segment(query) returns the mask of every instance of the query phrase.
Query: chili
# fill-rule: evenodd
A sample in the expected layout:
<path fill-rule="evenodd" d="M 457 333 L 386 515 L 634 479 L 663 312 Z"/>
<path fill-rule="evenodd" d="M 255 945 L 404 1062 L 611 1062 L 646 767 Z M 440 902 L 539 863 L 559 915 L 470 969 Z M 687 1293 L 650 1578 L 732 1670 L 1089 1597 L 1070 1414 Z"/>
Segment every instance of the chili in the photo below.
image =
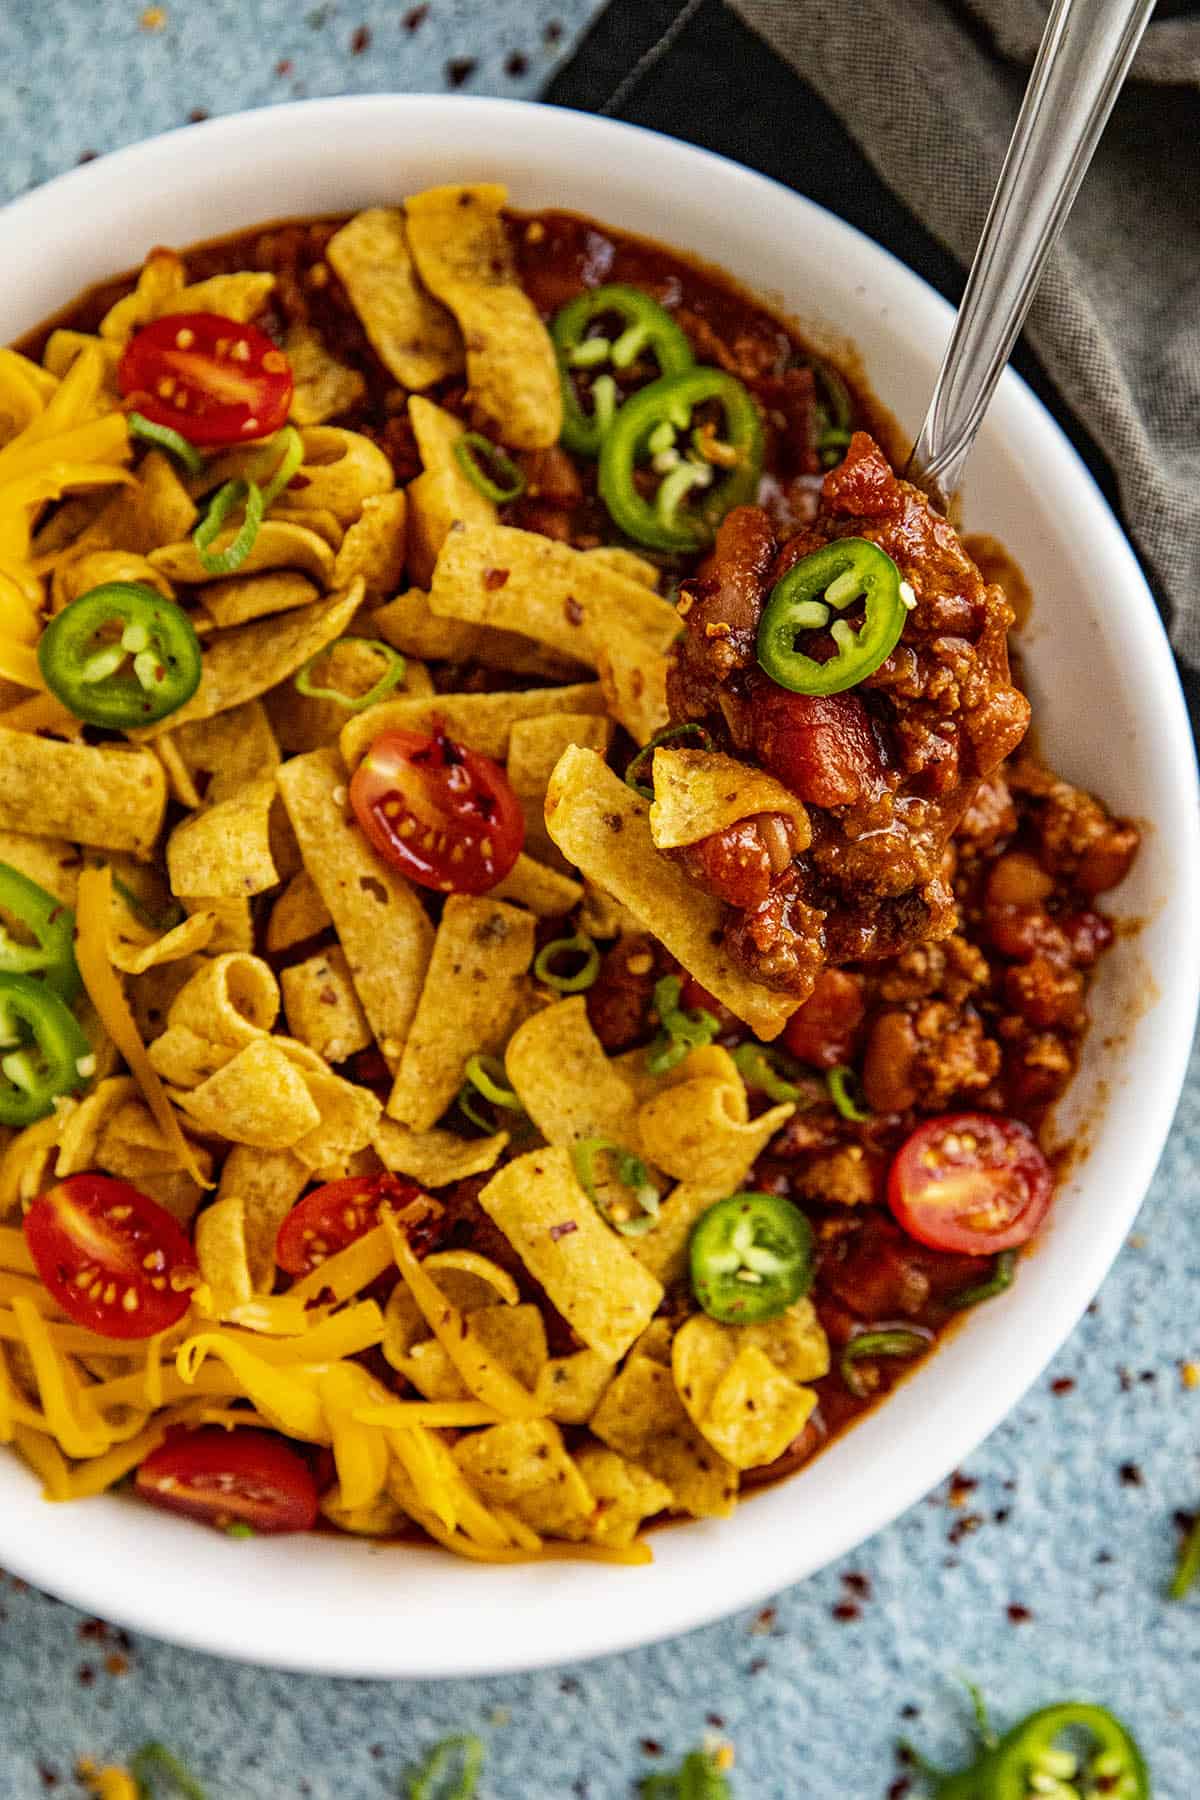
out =
<path fill-rule="evenodd" d="M 194 694 L 203 672 L 200 644 L 186 612 L 152 588 L 139 583 L 114 582 L 101 585 L 78 597 L 48 622 L 38 645 L 39 666 L 49 689 L 71 713 L 89 724 L 122 731 L 149 725 L 177 710 Z"/>
<path fill-rule="evenodd" d="M 773 587 L 758 627 L 757 652 L 760 665 L 773 680 L 790 691 L 812 696 L 827 696 L 847 691 L 875 671 L 895 649 L 914 598 L 894 561 L 877 545 L 861 537 L 848 537 L 835 540 L 801 560 Z M 798 648 L 798 641 L 810 632 L 827 630 L 836 651 L 827 661 L 819 661 Z M 865 600 L 864 618 L 858 630 L 844 617 L 830 623 L 832 610 L 843 612 L 861 598 Z"/>
<path fill-rule="evenodd" d="M 678 375 L 666 376 L 641 389 L 620 408 L 602 444 L 599 465 L 599 492 L 615 524 L 635 542 L 663 551 L 688 554 L 708 547 L 722 518 L 735 506 L 751 501 L 756 494 L 764 456 L 763 428 L 756 404 L 741 383 L 721 370 L 699 367 Z M 712 403 L 723 416 L 724 438 L 696 431 L 689 451 L 681 453 L 677 445 L 678 434 L 692 431 L 694 412 Z M 648 458 L 662 479 L 652 501 L 638 490 L 638 463 Z M 684 504 L 693 492 L 698 496 L 694 507 Z"/>
<path fill-rule="evenodd" d="M 65 1001 L 49 986 L 26 974 L 0 973 L 0 1125 L 23 1127 L 51 1113 L 55 1098 L 85 1086 L 93 1053 L 87 1038 Z"/>
<path fill-rule="evenodd" d="M 0 973 L 38 976 L 68 1004 L 78 995 L 81 984 L 73 949 L 74 913 L 25 874 L 7 863 L 0 862 L 0 911 L 25 929 L 32 941 L 15 939 L 0 919 Z"/>
<path fill-rule="evenodd" d="M 647 351 L 656 361 L 659 378 L 681 374 L 692 367 L 695 359 L 687 337 L 665 309 L 638 288 L 623 284 L 608 284 L 582 294 L 562 307 L 551 322 L 550 331 L 558 356 L 563 400 L 562 446 L 577 455 L 598 457 L 617 410 L 617 386 L 611 373 L 599 374 L 590 385 L 593 409 L 590 415 L 583 410 L 573 375 L 575 371 L 595 370 L 607 365 L 622 372 L 631 369 Z M 588 335 L 589 326 L 606 315 L 615 315 L 624 327 L 615 341 L 599 334 Z"/>
<path fill-rule="evenodd" d="M 718 1202 L 701 1216 L 691 1235 L 689 1254 L 691 1283 L 696 1300 L 709 1315 L 727 1324 L 748 1324 L 775 1318 L 808 1292 L 814 1277 L 813 1233 L 806 1217 L 787 1199 L 766 1193 L 742 1192 Z"/>

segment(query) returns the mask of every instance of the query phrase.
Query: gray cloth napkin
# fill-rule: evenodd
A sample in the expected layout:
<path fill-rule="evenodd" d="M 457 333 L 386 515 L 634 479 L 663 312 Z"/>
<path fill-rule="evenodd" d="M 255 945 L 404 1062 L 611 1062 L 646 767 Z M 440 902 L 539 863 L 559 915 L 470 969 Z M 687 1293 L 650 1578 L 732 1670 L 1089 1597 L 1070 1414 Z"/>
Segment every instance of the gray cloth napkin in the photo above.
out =
<path fill-rule="evenodd" d="M 1026 327 L 1029 340 L 1066 401 L 1103 451 L 1115 471 L 1127 524 L 1165 600 L 1174 646 L 1184 660 L 1200 668 L 1200 18 L 1175 17 L 1152 23 L 1037 296 Z M 962 262 L 972 256 L 1046 15 L 1044 0 L 969 0 L 970 12 L 944 0 L 730 0 L 731 7 L 806 79 L 839 115 L 879 173 Z"/>

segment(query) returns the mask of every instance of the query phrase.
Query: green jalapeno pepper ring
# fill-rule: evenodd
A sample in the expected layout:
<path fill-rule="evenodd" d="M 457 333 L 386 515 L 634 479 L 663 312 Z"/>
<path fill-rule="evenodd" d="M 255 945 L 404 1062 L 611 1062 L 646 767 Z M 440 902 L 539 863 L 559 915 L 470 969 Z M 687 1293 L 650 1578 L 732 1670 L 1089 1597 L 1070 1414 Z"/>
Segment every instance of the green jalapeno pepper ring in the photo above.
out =
<path fill-rule="evenodd" d="M 985 1736 L 982 1753 L 969 1768 L 942 1774 L 910 1750 L 913 1761 L 932 1788 L 936 1800 L 1039 1800 L 1040 1795 L 1084 1796 L 1102 1793 L 1114 1800 L 1152 1800 L 1149 1775 L 1139 1747 L 1125 1726 L 1106 1708 L 1082 1702 L 1065 1702 L 1043 1708 L 1024 1718 L 998 1740 Z M 1066 1737 L 1073 1745 L 1088 1745 L 1077 1750 L 1060 1742 Z M 1078 1786 L 1081 1775 L 1088 1785 Z"/>
<path fill-rule="evenodd" d="M 185 611 L 146 584 L 115 582 L 101 585 L 78 597 L 49 621 L 38 645 L 39 666 L 49 689 L 74 716 L 96 726 L 122 730 L 150 725 L 178 709 L 194 694 L 202 674 L 201 646 Z"/>
<path fill-rule="evenodd" d="M 614 522 L 633 541 L 661 551 L 689 553 L 708 547 L 722 518 L 735 506 L 754 500 L 763 464 L 763 429 L 756 404 L 740 381 L 718 369 L 697 366 L 682 374 L 663 377 L 637 392 L 621 407 L 600 448 L 599 491 Z M 694 410 L 710 401 L 719 404 L 725 420 L 720 462 L 706 461 L 702 455 L 683 456 L 665 442 L 665 428 L 674 436 L 691 431 Z M 638 460 L 651 451 L 664 476 L 654 500 L 645 499 L 638 490 L 635 477 Z M 684 507 L 689 494 L 700 495 L 694 508 Z"/>
<path fill-rule="evenodd" d="M 694 366 L 694 356 L 687 337 L 665 309 L 638 288 L 624 284 L 608 284 L 580 295 L 561 308 L 549 325 L 558 358 L 563 404 L 562 446 L 575 454 L 596 458 L 617 410 L 617 390 L 611 374 L 600 375 L 592 384 L 593 413 L 589 416 L 582 408 L 571 371 L 604 366 L 627 369 L 647 350 L 655 357 L 660 377 L 680 374 Z M 585 335 L 592 322 L 603 315 L 615 315 L 625 327 L 615 341 Z"/>
<path fill-rule="evenodd" d="M 40 976 L 69 1005 L 82 987 L 73 951 L 74 912 L 10 864 L 0 862 L 0 913 L 7 914 L 28 931 L 34 942 L 22 942 L 13 937 L 0 920 L 0 973 Z"/>
<path fill-rule="evenodd" d="M 52 988 L 28 975 L 0 973 L 0 1124 L 22 1128 L 51 1113 L 55 1097 L 79 1089 L 88 1080 L 81 1067 L 92 1055 L 90 1044 L 70 1009 Z"/>
<path fill-rule="evenodd" d="M 757 636 L 757 660 L 773 681 L 791 691 L 815 697 L 840 693 L 860 683 L 885 661 L 901 637 L 910 604 L 898 566 L 879 546 L 861 537 L 840 538 L 801 560 L 774 587 L 762 615 Z M 837 652 L 823 664 L 797 649 L 797 638 L 805 633 L 828 628 Z M 859 631 L 843 618 L 830 623 L 832 610 L 843 610 L 860 598 L 865 598 L 865 617 Z"/>
<path fill-rule="evenodd" d="M 691 1283 L 697 1303 L 713 1318 L 727 1324 L 750 1324 L 775 1318 L 810 1290 L 814 1276 L 813 1235 L 807 1219 L 788 1199 L 761 1192 L 741 1192 L 718 1202 L 702 1215 L 692 1232 L 689 1249 Z"/>

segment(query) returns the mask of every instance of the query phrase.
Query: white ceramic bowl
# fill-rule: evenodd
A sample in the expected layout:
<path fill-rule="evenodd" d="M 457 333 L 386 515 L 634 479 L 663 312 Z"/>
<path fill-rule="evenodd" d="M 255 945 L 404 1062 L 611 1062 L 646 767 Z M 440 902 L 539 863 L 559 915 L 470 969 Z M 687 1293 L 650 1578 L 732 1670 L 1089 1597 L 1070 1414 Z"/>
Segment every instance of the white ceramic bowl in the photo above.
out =
<path fill-rule="evenodd" d="M 1148 824 L 1144 848 L 1115 908 L 1144 927 L 1107 957 L 1094 995 L 1095 1026 L 1064 1118 L 1085 1120 L 1090 1151 L 1060 1193 L 1049 1230 L 1011 1293 L 979 1314 L 885 1405 L 794 1479 L 753 1499 L 733 1520 L 683 1526 L 656 1537 L 654 1566 L 630 1570 L 575 1564 L 492 1569 L 433 1553 L 323 1537 L 235 1543 L 121 1497 L 50 1507 L 15 1458 L 0 1456 L 0 1564 L 89 1611 L 192 1647 L 278 1666 L 356 1676 L 448 1676 L 513 1670 L 595 1656 L 680 1632 L 769 1595 L 860 1543 L 934 1486 L 980 1442 L 1034 1381 L 1097 1290 L 1139 1206 L 1169 1128 L 1186 1063 L 1199 984 L 1200 813 L 1190 732 L 1169 650 L 1133 554 L 1079 458 L 1031 392 L 1010 372 L 1003 378 L 971 467 L 967 524 L 998 535 L 1030 576 L 1037 602 L 1025 644 L 1042 744 L 1056 767 Z M 183 245 L 269 219 L 382 204 L 439 181 L 485 177 L 508 181 L 516 205 L 569 207 L 714 260 L 806 319 L 818 314 L 859 345 L 873 388 L 911 431 L 919 419 L 951 320 L 946 303 L 874 243 L 783 187 L 699 150 L 611 121 L 517 103 L 440 96 L 319 100 L 206 123 L 129 149 L 66 175 L 0 212 L 0 343 L 39 322 L 91 282 L 136 264 L 155 242 Z"/>

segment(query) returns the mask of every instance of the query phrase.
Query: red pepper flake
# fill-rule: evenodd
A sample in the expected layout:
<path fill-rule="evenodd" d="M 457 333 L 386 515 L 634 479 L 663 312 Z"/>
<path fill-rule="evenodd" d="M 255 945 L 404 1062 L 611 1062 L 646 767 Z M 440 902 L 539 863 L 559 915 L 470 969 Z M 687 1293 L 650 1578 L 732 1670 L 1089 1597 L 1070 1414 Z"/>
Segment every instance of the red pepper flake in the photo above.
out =
<path fill-rule="evenodd" d="M 354 32 L 350 41 L 350 48 L 351 54 L 357 56 L 362 54 L 370 47 L 372 34 L 369 26 L 362 24 Z"/>
<path fill-rule="evenodd" d="M 95 1680 L 96 1671 L 93 1666 L 88 1664 L 81 1664 L 77 1671 L 77 1680 L 81 1686 L 90 1686 Z"/>
<path fill-rule="evenodd" d="M 963 1538 L 976 1532 L 984 1522 L 982 1515 L 975 1513 L 967 1513 L 957 1520 L 948 1533 L 948 1540 L 952 1545 L 957 1546 L 962 1542 Z"/>
<path fill-rule="evenodd" d="M 1032 1611 L 1022 1604 L 1014 1603 L 1007 1606 L 1007 1616 L 1009 1621 L 1014 1627 L 1031 1622 L 1034 1617 Z"/>
<path fill-rule="evenodd" d="M 724 1730 L 726 1723 L 725 1717 L 714 1712 L 706 1713 L 706 1722 L 711 1729 L 719 1731 Z"/>
<path fill-rule="evenodd" d="M 544 41 L 548 45 L 554 45 L 560 42 L 563 36 L 564 28 L 561 22 L 557 20 L 551 20 L 545 26 L 543 32 Z"/>
<path fill-rule="evenodd" d="M 57 1771 L 51 1766 L 40 1762 L 36 1768 L 43 1787 L 47 1789 L 54 1789 L 59 1783 L 60 1777 Z"/>
<path fill-rule="evenodd" d="M 527 56 L 519 51 L 514 51 L 507 57 L 504 65 L 505 73 L 513 79 L 519 79 L 525 76 L 528 71 L 529 65 Z"/>
<path fill-rule="evenodd" d="M 474 73 L 477 67 L 477 59 L 470 57 L 457 57 L 449 60 L 445 65 L 444 74 L 447 85 L 454 90 L 464 86 Z"/>
<path fill-rule="evenodd" d="M 957 1470 L 950 1479 L 949 1506 L 958 1509 L 964 1507 L 969 1496 L 978 1486 L 977 1480 L 964 1474 Z"/>
<path fill-rule="evenodd" d="M 552 1242 L 557 1242 L 561 1239 L 578 1231 L 578 1224 L 573 1220 L 566 1220 L 550 1227 L 549 1235 Z"/>
<path fill-rule="evenodd" d="M 193 123 L 199 123 L 204 122 L 209 119 L 210 115 L 207 109 L 200 107 L 196 107 L 191 110 L 188 115 L 188 122 Z"/>
<path fill-rule="evenodd" d="M 282 78 L 289 76 L 293 72 L 294 64 L 292 58 L 285 58 L 277 62 L 275 70 L 276 76 Z"/>
<path fill-rule="evenodd" d="M 428 4 L 413 6 L 405 15 L 403 21 L 404 28 L 411 33 L 415 33 L 425 22 L 429 16 L 430 8 Z"/>
<path fill-rule="evenodd" d="M 494 591 L 504 587 L 509 579 L 510 570 L 493 567 L 485 570 L 483 581 L 484 588 L 488 591 Z"/>
<path fill-rule="evenodd" d="M 86 164 L 97 159 L 99 153 L 94 150 L 88 149 L 80 153 L 76 161 L 80 165 Z"/>
<path fill-rule="evenodd" d="M 769 1635 L 773 1633 L 777 1618 L 777 1610 L 773 1607 L 767 1607 L 759 1612 L 749 1628 L 752 1635 Z"/>
<path fill-rule="evenodd" d="M 888 1789 L 887 1800 L 906 1800 L 912 1789 L 912 1782 L 910 1776 L 902 1775 L 895 1780 Z"/>
<path fill-rule="evenodd" d="M 110 1652 L 104 1659 L 105 1670 L 111 1677 L 121 1677 L 128 1673 L 130 1665 L 127 1657 L 119 1652 Z"/>
<path fill-rule="evenodd" d="M 862 1615 L 860 1604 L 853 1601 L 845 1601 L 835 1604 L 831 1609 L 832 1617 L 837 1621 L 843 1623 L 854 1622 L 860 1619 Z"/>
<path fill-rule="evenodd" d="M 872 1595 L 872 1587 L 869 1577 L 860 1572 L 850 1571 L 843 1574 L 841 1578 L 844 1587 L 851 1593 L 862 1599 L 870 1599 Z"/>
<path fill-rule="evenodd" d="M 1126 1462 L 1121 1465 L 1118 1472 L 1121 1485 L 1128 1487 L 1141 1487 L 1144 1483 L 1144 1477 L 1139 1465 L 1133 1462 Z"/>
<path fill-rule="evenodd" d="M 651 1757 L 661 1756 L 663 1752 L 663 1745 L 656 1740 L 644 1737 L 640 1742 L 640 1747 L 644 1755 Z"/>
<path fill-rule="evenodd" d="M 1063 1396 L 1073 1391 L 1076 1385 L 1074 1379 L 1069 1377 L 1062 1377 L 1054 1380 L 1051 1384 L 1051 1392 L 1056 1396 Z"/>

